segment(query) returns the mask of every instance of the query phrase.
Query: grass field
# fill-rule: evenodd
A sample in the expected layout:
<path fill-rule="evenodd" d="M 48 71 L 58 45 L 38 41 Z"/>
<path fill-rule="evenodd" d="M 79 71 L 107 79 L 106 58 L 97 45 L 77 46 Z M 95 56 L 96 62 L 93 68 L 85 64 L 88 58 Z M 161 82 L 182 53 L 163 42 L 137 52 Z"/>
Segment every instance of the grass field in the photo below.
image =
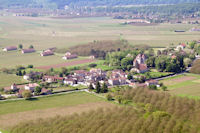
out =
<path fill-rule="evenodd" d="M 16 65 L 20 65 L 27 66 L 31 64 L 35 66 L 34 67 L 44 66 L 57 64 L 69 62 L 73 61 L 78 60 L 86 59 L 86 57 L 80 57 L 76 59 L 68 60 L 67 61 L 62 59 L 62 56 L 54 55 L 52 56 L 42 57 L 38 54 L 40 53 L 36 53 L 22 54 L 18 51 L 2 52 L 1 50 L 0 55 L 0 68 L 12 68 L 18 66 Z"/>
<path fill-rule="evenodd" d="M 23 83 L 24 83 L 28 82 L 21 77 L 17 76 L 13 74 L 5 74 L 0 72 L 0 89 L 1 87 L 5 87 L 9 86 L 14 83 L 18 84 Z"/>
<path fill-rule="evenodd" d="M 0 46 L 2 47 L 10 45 L 17 45 L 20 43 L 24 44 L 26 48 L 30 45 L 34 45 L 36 49 L 40 50 L 51 47 L 55 47 L 61 48 L 68 47 L 81 44 L 95 40 L 115 40 L 120 38 L 120 34 L 123 34 L 123 38 L 129 40 L 133 45 L 138 44 L 148 44 L 154 46 L 165 46 L 171 43 L 175 43 L 190 41 L 199 39 L 200 32 L 190 32 L 189 29 L 198 25 L 182 24 L 165 24 L 146 26 L 123 25 L 119 24 L 126 20 L 118 20 L 106 17 L 90 18 L 59 19 L 48 18 L 44 17 L 34 17 L 36 18 L 28 17 L 0 17 Z M 188 32 L 180 33 L 175 33 L 174 30 L 185 30 Z"/>
<path fill-rule="evenodd" d="M 165 85 L 169 88 L 168 89 L 169 93 L 181 96 L 186 96 L 192 98 L 196 98 L 200 99 L 200 75 L 190 74 L 186 74 L 182 75 L 177 75 L 179 76 L 169 78 L 161 81 Z"/>
<path fill-rule="evenodd" d="M 60 116 L 70 115 L 74 113 L 80 113 L 94 109 L 96 109 L 102 107 L 110 107 L 115 106 L 110 103 L 105 102 L 104 99 L 100 98 L 88 93 L 84 92 L 77 92 L 73 93 L 58 95 L 44 97 L 38 98 L 34 100 L 29 101 L 25 100 L 12 101 L 0 102 L 0 108 L 1 108 L 0 112 L 0 131 L 4 131 L 1 129 L 8 130 L 13 126 L 20 123 L 21 122 L 39 119 L 40 118 L 47 118 L 54 117 L 59 115 Z"/>

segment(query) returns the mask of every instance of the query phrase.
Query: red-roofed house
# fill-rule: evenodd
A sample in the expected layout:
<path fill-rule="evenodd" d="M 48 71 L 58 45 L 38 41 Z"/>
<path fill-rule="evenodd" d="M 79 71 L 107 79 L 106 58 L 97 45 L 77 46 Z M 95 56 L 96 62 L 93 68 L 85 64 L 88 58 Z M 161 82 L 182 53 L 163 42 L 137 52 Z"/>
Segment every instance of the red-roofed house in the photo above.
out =
<path fill-rule="evenodd" d="M 183 50 L 186 46 L 187 45 L 183 43 L 179 45 L 176 47 L 176 50 Z"/>
<path fill-rule="evenodd" d="M 35 52 L 35 49 L 31 48 L 32 49 L 22 49 L 22 53 L 24 54 L 27 53 L 31 53 Z"/>
<path fill-rule="evenodd" d="M 139 54 L 135 59 L 133 62 L 133 63 L 134 68 L 132 69 L 131 70 L 131 71 L 139 73 L 144 73 L 148 71 L 148 68 L 146 64 L 145 65 L 146 58 L 144 54 Z"/>
<path fill-rule="evenodd" d="M 69 52 L 67 52 L 63 57 L 63 59 L 67 60 L 77 58 L 78 56 L 76 54 L 72 54 Z"/>
<path fill-rule="evenodd" d="M 41 93 L 41 94 L 46 95 L 52 94 L 52 91 L 45 88 L 42 88 Z"/>
<path fill-rule="evenodd" d="M 59 81 L 63 81 L 65 79 L 63 77 L 51 76 L 43 76 L 43 80 L 44 80 L 49 83 L 58 82 Z"/>
<path fill-rule="evenodd" d="M 2 50 L 5 51 L 10 51 L 17 50 L 17 47 L 15 46 L 8 46 L 10 47 L 6 47 Z"/>
<path fill-rule="evenodd" d="M 34 89 L 38 86 L 40 86 L 36 83 L 30 83 L 26 85 L 25 85 L 24 89 L 27 90 L 34 91 Z"/>

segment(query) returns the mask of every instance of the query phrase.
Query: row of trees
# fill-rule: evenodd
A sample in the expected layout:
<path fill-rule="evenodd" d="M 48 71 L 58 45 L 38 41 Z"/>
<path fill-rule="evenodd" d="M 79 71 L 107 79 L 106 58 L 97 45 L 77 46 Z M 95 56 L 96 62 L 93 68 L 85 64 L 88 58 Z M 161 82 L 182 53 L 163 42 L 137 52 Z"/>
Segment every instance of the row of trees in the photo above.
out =
<path fill-rule="evenodd" d="M 98 93 L 104 93 L 108 92 L 108 87 L 106 83 L 104 82 L 102 85 L 98 82 L 97 81 L 94 89 L 94 87 L 91 83 L 89 86 L 89 90 L 91 91 L 95 90 L 97 94 Z"/>

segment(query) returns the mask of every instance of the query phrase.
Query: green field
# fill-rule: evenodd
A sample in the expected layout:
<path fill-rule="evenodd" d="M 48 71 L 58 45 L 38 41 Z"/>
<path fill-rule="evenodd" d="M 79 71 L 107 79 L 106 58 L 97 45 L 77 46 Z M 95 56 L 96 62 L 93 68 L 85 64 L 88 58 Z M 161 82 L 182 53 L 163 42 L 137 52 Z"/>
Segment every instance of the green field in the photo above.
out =
<path fill-rule="evenodd" d="M 200 32 L 190 32 L 189 29 L 198 25 L 182 24 L 164 24 L 144 26 L 122 25 L 120 24 L 126 20 L 119 20 L 106 17 L 90 18 L 59 19 L 56 19 L 44 17 L 0 17 L 0 47 L 11 45 L 17 45 L 20 43 L 24 44 L 26 48 L 30 45 L 34 45 L 36 49 L 40 50 L 51 47 L 65 48 L 68 47 L 81 44 L 95 40 L 115 40 L 120 38 L 120 33 L 124 39 L 126 39 L 132 43 L 133 45 L 138 44 L 146 44 L 154 46 L 165 46 L 173 43 L 178 44 L 176 43 L 200 39 Z M 174 30 L 185 30 L 188 32 L 180 33 L 175 33 Z"/>
<path fill-rule="evenodd" d="M 1 87 L 5 87 L 9 86 L 14 83 L 18 84 L 22 83 L 26 83 L 27 81 L 22 78 L 24 77 L 20 77 L 13 74 L 5 74 L 0 72 L 0 89 Z"/>
<path fill-rule="evenodd" d="M 88 103 L 97 102 L 103 101 L 104 100 L 93 95 L 83 92 L 78 92 L 76 93 L 72 93 L 68 94 L 58 95 L 43 97 L 32 100 L 24 100 L 14 101 L 0 102 L 0 106 L 1 110 L 0 111 L 0 115 L 5 115 L 5 114 L 21 112 L 34 110 L 38 110 L 51 108 L 60 107 L 74 106 L 75 105 Z"/>
<path fill-rule="evenodd" d="M 181 96 L 185 96 L 193 98 L 200 98 L 200 75 L 190 74 L 183 74 L 185 75 L 180 75 L 162 80 L 161 82 L 168 87 L 168 91 L 169 93 Z"/>
<path fill-rule="evenodd" d="M 39 53 L 35 53 L 23 54 L 18 51 L 2 52 L 1 50 L 0 55 L 0 68 L 13 68 L 19 65 L 27 66 L 31 64 L 35 66 L 33 67 L 46 66 L 56 64 L 58 64 L 72 61 L 76 60 L 80 60 L 85 58 L 87 57 L 80 57 L 76 59 L 68 60 L 67 61 L 62 59 L 62 56 L 55 55 L 51 56 L 41 57 Z"/>

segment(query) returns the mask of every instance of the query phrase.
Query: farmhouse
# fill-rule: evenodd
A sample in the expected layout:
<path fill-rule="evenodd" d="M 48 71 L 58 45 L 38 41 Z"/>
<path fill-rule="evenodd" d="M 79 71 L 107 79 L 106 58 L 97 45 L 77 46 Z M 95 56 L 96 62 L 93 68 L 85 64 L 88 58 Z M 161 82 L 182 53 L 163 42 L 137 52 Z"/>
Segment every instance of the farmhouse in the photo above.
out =
<path fill-rule="evenodd" d="M 158 85 L 158 81 L 154 80 L 148 80 L 150 81 L 146 81 L 145 83 L 147 86 L 156 85 L 157 86 Z"/>
<path fill-rule="evenodd" d="M 17 47 L 15 46 L 10 46 L 5 48 L 4 47 L 3 51 L 10 51 L 17 50 Z"/>
<path fill-rule="evenodd" d="M 118 78 L 114 79 L 109 79 L 108 81 L 109 85 L 113 86 L 116 85 L 120 85 L 120 82 Z"/>
<path fill-rule="evenodd" d="M 67 52 L 63 57 L 63 59 L 67 60 L 72 59 L 78 58 L 79 57 L 75 54 L 71 54 L 70 52 Z"/>
<path fill-rule="evenodd" d="M 72 78 L 68 78 L 70 79 L 66 79 L 64 80 L 64 84 L 65 84 L 73 86 L 75 84 L 77 84 L 77 80 Z"/>
<path fill-rule="evenodd" d="M 47 56 L 54 55 L 54 52 L 50 50 L 47 50 L 43 52 L 39 55 L 43 56 Z"/>
<path fill-rule="evenodd" d="M 63 77 L 51 76 L 43 76 L 43 80 L 49 83 L 58 82 L 59 81 L 63 81 L 65 79 Z"/>
<path fill-rule="evenodd" d="M 35 52 L 35 49 L 31 48 L 32 49 L 23 49 L 20 51 L 24 54 L 27 53 L 31 53 Z"/>
<path fill-rule="evenodd" d="M 183 50 L 186 46 L 187 45 L 183 43 L 179 45 L 176 47 L 176 50 Z"/>
<path fill-rule="evenodd" d="M 38 86 L 40 86 L 36 83 L 31 83 L 33 84 L 29 83 L 31 84 L 25 85 L 24 89 L 27 90 L 34 91 L 34 89 Z"/>
<path fill-rule="evenodd" d="M 23 76 L 23 77 L 25 80 L 29 80 L 37 76 L 39 76 L 43 74 L 42 72 L 30 72 L 30 73 Z"/>

